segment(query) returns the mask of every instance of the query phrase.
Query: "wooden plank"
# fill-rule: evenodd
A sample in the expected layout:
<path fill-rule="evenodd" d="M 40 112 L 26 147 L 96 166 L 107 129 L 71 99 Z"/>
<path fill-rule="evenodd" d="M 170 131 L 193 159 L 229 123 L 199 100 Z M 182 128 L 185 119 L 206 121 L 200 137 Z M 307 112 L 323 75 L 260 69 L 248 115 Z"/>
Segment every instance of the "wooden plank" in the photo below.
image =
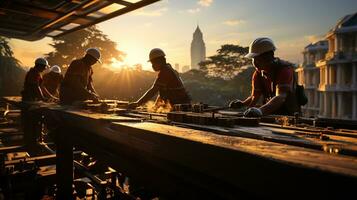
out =
<path fill-rule="evenodd" d="M 243 117 L 229 116 L 218 113 L 214 113 L 206 112 L 202 113 L 182 112 L 171 112 L 167 114 L 167 119 L 174 122 L 187 123 L 202 125 L 214 125 L 227 127 L 231 127 L 235 125 L 250 126 L 258 126 L 259 124 L 259 118 L 247 118 Z"/>
<path fill-rule="evenodd" d="M 87 113 L 80 112 L 74 111 L 65 111 L 63 114 L 71 120 L 67 122 L 69 122 L 73 120 L 74 119 L 78 121 L 79 122 L 83 122 L 83 124 L 79 123 L 75 124 L 87 130 L 91 130 L 95 127 L 99 128 L 103 125 L 98 122 L 95 122 L 95 120 L 99 119 L 101 114 Z M 145 122 L 141 123 L 133 123 L 127 122 L 129 123 L 119 123 L 119 124 L 124 124 L 128 125 L 142 128 L 146 127 L 147 128 L 143 130 L 149 131 L 149 130 L 156 133 L 157 134 L 166 134 L 169 132 L 175 133 L 175 136 L 177 136 L 177 131 L 181 130 L 181 128 L 168 125 L 165 125 Z M 266 130 L 263 129 L 258 127 L 254 128 L 246 128 L 240 127 L 242 128 L 236 128 L 233 130 L 239 131 L 243 131 L 255 133 L 265 134 L 266 138 L 268 136 L 280 138 L 288 138 L 292 140 L 295 138 L 290 137 L 275 135 L 272 134 L 272 131 Z M 210 135 L 213 137 L 212 134 L 217 137 L 221 137 L 223 136 L 207 132 L 202 132 L 198 131 L 201 135 L 205 134 Z M 188 129 L 183 129 L 189 132 L 196 132 L 196 130 Z M 83 119 L 84 120 L 89 120 L 93 122 L 94 123 L 84 123 Z M 238 138 L 234 137 L 230 139 L 232 140 L 236 140 Z M 187 139 L 191 139 L 192 138 L 188 137 Z M 118 124 L 117 122 L 113 124 Z M 185 136 L 188 136 L 186 133 Z M 157 128 L 160 127 L 162 128 Z M 231 130 L 233 129 L 228 129 Z M 260 141 L 263 142 L 265 141 Z"/>
<path fill-rule="evenodd" d="M 227 187 L 217 187 L 214 192 L 225 195 L 232 194 L 232 188 L 240 188 L 263 196 L 286 195 L 291 194 L 303 181 L 310 180 L 304 184 L 310 194 L 319 195 L 323 192 L 351 193 L 350 185 L 356 184 L 357 170 L 357 159 L 352 157 L 327 154 L 323 152 L 310 149 L 253 139 L 220 135 L 211 132 L 147 122 L 102 123 L 95 113 L 79 113 L 71 111 L 49 109 L 63 120 L 62 124 L 69 128 L 76 128 L 76 134 L 68 135 L 75 138 L 75 143 L 95 153 L 102 150 L 101 157 L 114 158 L 128 163 L 122 165 L 112 160 L 112 164 L 125 169 L 119 169 L 130 173 L 137 163 L 150 169 L 156 168 L 163 174 L 169 173 L 175 175 L 176 179 L 213 191 L 212 182 L 222 183 Z M 151 184 L 160 190 L 167 189 L 166 183 L 160 181 Z M 141 167 L 146 179 L 157 178 Z M 348 183 L 343 185 L 344 189 L 336 189 L 341 182 Z M 140 179 L 141 173 L 129 175 Z M 324 181 L 328 178 L 332 183 Z M 259 126 L 254 129 L 259 130 Z M 264 171 L 260 166 L 264 166 Z"/>
<path fill-rule="evenodd" d="M 342 136 L 346 137 L 357 138 L 357 131 L 355 130 L 334 129 L 329 129 L 320 127 L 316 127 L 308 126 L 300 127 L 289 125 L 282 126 L 282 125 L 267 123 L 260 123 L 261 125 L 269 127 L 273 127 L 277 128 L 293 130 L 300 131 L 307 131 L 315 133 L 322 133 L 328 135 Z"/>
<path fill-rule="evenodd" d="M 24 147 L 23 146 L 15 145 L 17 146 L 12 146 L 0 147 L 0 153 L 7 153 L 12 152 L 23 151 L 24 149 Z"/>

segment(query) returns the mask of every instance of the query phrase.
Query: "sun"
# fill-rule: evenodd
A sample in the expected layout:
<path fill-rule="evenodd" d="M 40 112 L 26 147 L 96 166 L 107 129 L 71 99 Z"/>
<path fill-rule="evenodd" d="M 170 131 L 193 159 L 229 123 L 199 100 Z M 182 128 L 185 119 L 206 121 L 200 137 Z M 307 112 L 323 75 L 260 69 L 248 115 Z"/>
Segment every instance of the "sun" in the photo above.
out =
<path fill-rule="evenodd" d="M 137 65 L 141 65 L 144 70 L 152 70 L 150 63 L 147 62 L 148 58 L 148 52 L 149 50 L 134 46 L 126 46 L 122 45 L 121 51 L 125 52 L 125 56 L 122 62 L 114 58 L 111 59 L 112 63 L 108 67 L 113 70 L 118 70 L 128 68 L 136 68 Z"/>
<path fill-rule="evenodd" d="M 114 70 L 118 70 L 123 68 L 123 65 L 126 65 L 121 61 L 117 60 L 116 58 L 112 58 L 111 61 L 112 62 L 109 67 Z"/>

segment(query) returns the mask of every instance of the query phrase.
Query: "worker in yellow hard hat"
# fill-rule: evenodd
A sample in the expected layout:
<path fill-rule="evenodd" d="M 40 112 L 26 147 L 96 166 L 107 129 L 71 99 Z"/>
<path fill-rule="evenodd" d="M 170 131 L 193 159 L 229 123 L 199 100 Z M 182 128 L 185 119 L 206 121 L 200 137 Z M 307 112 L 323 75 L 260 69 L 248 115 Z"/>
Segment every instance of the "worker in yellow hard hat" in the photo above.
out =
<path fill-rule="evenodd" d="M 170 64 L 166 62 L 165 54 L 164 51 L 158 48 L 155 48 L 150 51 L 149 58 L 149 62 L 153 63 L 152 64 L 153 71 L 159 72 L 157 78 L 154 83 L 151 87 L 140 99 L 135 102 L 129 104 L 129 107 L 134 108 L 143 104 L 150 100 L 155 94 L 159 94 L 157 101 L 161 100 L 167 103 L 174 104 L 183 104 L 190 103 L 191 99 L 188 93 L 185 89 L 182 81 L 179 76 L 178 72 L 173 69 Z"/>
<path fill-rule="evenodd" d="M 245 116 L 250 117 L 259 117 L 265 115 L 273 114 L 292 115 L 297 112 L 300 112 L 300 107 L 296 93 L 296 89 L 297 85 L 294 70 L 293 64 L 279 59 L 274 56 L 274 52 L 276 48 L 272 40 L 266 37 L 262 37 L 254 40 L 249 47 L 249 52 L 245 57 L 252 59 L 252 63 L 256 70 L 255 71 L 252 76 L 252 91 L 250 96 L 244 100 L 235 100 L 231 102 L 229 106 L 232 108 L 241 108 L 245 106 L 249 108 L 245 111 Z M 261 96 L 263 99 L 263 106 L 258 106 L 256 105 Z"/>

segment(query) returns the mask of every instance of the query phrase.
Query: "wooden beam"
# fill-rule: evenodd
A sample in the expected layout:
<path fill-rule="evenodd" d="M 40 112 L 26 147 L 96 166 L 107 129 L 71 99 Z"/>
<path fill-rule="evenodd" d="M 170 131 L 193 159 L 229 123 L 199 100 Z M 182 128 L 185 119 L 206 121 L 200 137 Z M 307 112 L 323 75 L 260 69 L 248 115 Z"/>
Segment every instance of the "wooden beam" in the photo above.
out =
<path fill-rule="evenodd" d="M 60 37 L 66 34 L 68 34 L 76 31 L 93 25 L 107 20 L 124 14 L 140 8 L 151 4 L 161 0 L 143 0 L 139 2 L 132 5 L 119 10 L 109 14 L 85 25 L 81 26 L 75 28 L 60 34 L 54 37 Z"/>

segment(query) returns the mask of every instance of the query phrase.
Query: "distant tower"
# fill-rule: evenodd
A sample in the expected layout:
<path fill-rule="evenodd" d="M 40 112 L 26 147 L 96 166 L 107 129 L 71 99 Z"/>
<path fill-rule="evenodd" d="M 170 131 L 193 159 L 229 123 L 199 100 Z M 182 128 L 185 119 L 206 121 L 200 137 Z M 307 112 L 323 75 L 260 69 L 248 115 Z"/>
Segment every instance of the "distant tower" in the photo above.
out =
<path fill-rule="evenodd" d="M 203 35 L 198 25 L 194 33 L 193 34 L 193 39 L 191 43 L 191 69 L 199 69 L 199 65 L 198 65 L 200 62 L 205 60 L 206 55 L 206 51 L 205 44 L 203 40 Z"/>
<path fill-rule="evenodd" d="M 180 72 L 180 67 L 178 63 L 176 63 L 175 66 L 175 70 L 178 72 Z"/>
<path fill-rule="evenodd" d="M 186 65 L 182 67 L 181 72 L 184 73 L 188 71 L 189 71 L 190 67 L 187 65 Z"/>

